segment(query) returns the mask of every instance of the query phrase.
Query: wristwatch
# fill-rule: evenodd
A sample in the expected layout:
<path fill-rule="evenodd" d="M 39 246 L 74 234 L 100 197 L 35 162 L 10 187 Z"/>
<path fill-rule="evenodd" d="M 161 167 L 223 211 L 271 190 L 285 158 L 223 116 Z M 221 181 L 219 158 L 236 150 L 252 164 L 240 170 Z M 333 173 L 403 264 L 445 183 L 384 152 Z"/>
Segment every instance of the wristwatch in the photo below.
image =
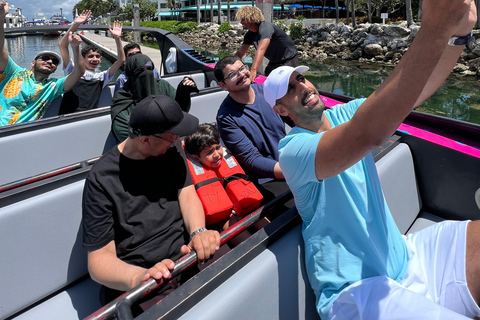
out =
<path fill-rule="evenodd" d="M 462 45 L 466 45 L 469 39 L 473 36 L 473 32 L 470 32 L 469 34 L 460 37 L 454 36 L 450 38 L 447 44 L 451 46 Z"/>
<path fill-rule="evenodd" d="M 202 233 L 208 230 L 206 230 L 206 229 L 202 227 L 202 228 L 196 230 L 191 233 L 190 237 L 190 241 L 192 240 L 194 236 L 200 233 Z"/>

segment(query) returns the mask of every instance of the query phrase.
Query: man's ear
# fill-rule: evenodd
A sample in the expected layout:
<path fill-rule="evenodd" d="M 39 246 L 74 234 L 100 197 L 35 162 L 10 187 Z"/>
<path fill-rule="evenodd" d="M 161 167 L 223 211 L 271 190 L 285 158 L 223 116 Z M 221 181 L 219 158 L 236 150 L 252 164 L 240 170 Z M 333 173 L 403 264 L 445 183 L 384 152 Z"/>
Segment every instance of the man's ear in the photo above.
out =
<path fill-rule="evenodd" d="M 223 90 L 225 91 L 229 91 L 228 90 L 225 83 L 222 81 L 223 82 L 218 82 L 219 87 Z"/>
<path fill-rule="evenodd" d="M 195 161 L 200 162 L 200 160 L 199 156 L 191 154 L 191 158 Z"/>
<path fill-rule="evenodd" d="M 273 105 L 273 110 L 278 114 L 282 116 L 289 116 L 289 114 L 286 108 L 281 104 L 279 104 L 277 103 L 274 107 Z"/>
<path fill-rule="evenodd" d="M 31 65 L 32 69 L 33 68 L 36 62 L 36 60 L 32 60 Z"/>
<path fill-rule="evenodd" d="M 138 137 L 139 139 L 139 140 L 143 146 L 149 146 L 150 144 L 150 136 L 142 136 Z"/>

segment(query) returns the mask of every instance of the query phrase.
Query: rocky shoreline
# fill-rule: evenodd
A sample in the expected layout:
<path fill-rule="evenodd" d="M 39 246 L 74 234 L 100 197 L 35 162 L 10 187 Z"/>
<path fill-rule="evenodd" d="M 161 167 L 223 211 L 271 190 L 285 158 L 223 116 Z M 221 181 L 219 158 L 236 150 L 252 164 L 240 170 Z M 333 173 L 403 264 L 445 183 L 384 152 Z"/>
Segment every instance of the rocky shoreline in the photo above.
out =
<path fill-rule="evenodd" d="M 295 40 L 299 54 L 300 60 L 322 62 L 327 59 L 347 61 L 357 61 L 361 63 L 370 63 L 393 66 L 397 64 L 417 34 L 420 27 L 416 24 L 409 27 L 404 22 L 396 25 L 368 24 L 360 24 L 354 27 L 341 23 L 337 24 L 333 23 L 322 26 L 313 26 L 306 28 L 302 38 Z M 217 33 L 219 25 L 215 24 L 204 24 L 199 26 L 201 32 L 189 32 L 176 35 L 196 49 L 208 51 L 217 54 L 221 52 L 234 54 L 243 41 L 244 32 L 239 24 L 232 25 L 232 29 L 224 33 Z M 463 76 L 480 76 L 480 30 L 474 30 L 473 35 L 453 70 L 455 74 Z M 247 54 L 253 57 L 255 52 L 252 46 Z"/>

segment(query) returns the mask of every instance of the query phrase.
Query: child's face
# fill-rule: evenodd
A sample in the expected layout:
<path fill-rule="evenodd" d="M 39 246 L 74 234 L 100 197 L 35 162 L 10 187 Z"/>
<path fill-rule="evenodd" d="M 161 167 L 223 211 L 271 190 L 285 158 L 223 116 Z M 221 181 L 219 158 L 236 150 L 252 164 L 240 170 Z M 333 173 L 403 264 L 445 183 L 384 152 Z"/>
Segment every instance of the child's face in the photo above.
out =
<path fill-rule="evenodd" d="M 200 153 L 196 160 L 198 161 L 205 166 L 214 169 L 220 166 L 221 162 L 223 158 L 223 149 L 221 145 L 222 144 L 215 144 L 208 147 L 205 147 Z"/>
<path fill-rule="evenodd" d="M 100 53 L 96 52 L 90 50 L 85 56 L 84 60 L 85 66 L 86 69 L 91 71 L 95 71 L 95 70 L 101 62 L 102 61 L 102 57 Z"/>

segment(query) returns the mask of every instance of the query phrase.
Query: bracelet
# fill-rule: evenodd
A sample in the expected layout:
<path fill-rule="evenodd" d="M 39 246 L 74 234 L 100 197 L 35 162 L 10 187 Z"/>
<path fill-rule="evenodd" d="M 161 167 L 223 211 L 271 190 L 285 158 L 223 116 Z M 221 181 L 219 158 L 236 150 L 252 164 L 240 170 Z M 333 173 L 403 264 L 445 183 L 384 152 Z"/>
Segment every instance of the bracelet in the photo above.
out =
<path fill-rule="evenodd" d="M 194 236 L 200 233 L 202 233 L 206 231 L 208 231 L 203 227 L 201 228 L 196 230 L 191 233 L 190 237 L 190 241 L 192 240 Z"/>

